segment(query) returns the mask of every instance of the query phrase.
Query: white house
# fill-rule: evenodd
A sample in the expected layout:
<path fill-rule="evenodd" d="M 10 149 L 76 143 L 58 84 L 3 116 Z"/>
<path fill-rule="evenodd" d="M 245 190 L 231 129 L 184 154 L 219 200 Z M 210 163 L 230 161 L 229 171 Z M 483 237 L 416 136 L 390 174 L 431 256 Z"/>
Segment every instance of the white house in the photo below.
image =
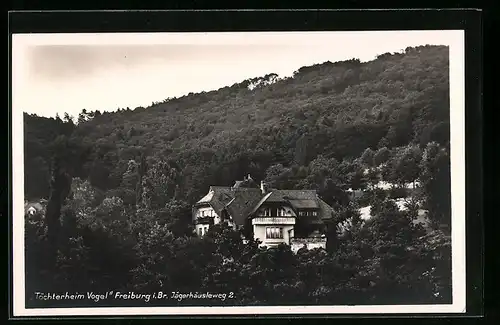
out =
<path fill-rule="evenodd" d="M 231 187 L 212 186 L 207 194 L 193 206 L 193 220 L 197 234 L 203 236 L 208 230 L 211 225 L 225 222 L 235 228 L 249 227 L 253 238 L 262 241 L 261 246 L 272 247 L 283 243 L 292 245 L 292 247 L 305 246 L 309 248 L 320 247 L 326 248 L 326 237 L 318 240 L 317 236 L 312 240 L 308 241 L 312 232 L 323 230 L 324 220 L 332 217 L 333 209 L 318 196 L 315 190 L 289 190 L 267 189 L 261 181 L 260 189 L 249 176 L 242 181 L 238 181 Z"/>
<path fill-rule="evenodd" d="M 25 201 L 24 207 L 25 213 L 26 215 L 30 215 L 32 216 L 38 213 L 42 213 L 45 209 L 45 206 L 47 202 L 46 200 L 41 200 L 38 202 L 31 202 Z"/>
<path fill-rule="evenodd" d="M 34 215 L 37 211 L 37 209 L 35 207 L 31 206 L 27 209 L 26 213 L 30 215 Z"/>

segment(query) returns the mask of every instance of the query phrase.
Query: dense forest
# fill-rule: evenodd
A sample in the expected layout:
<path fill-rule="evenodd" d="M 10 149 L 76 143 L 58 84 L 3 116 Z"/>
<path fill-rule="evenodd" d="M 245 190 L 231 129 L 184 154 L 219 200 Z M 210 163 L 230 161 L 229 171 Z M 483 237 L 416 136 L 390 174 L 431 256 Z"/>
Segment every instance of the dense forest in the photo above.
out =
<path fill-rule="evenodd" d="M 180 302 L 175 300 L 150 301 L 147 305 L 198 304 L 256 305 L 261 304 L 375 304 L 451 303 L 451 289 L 449 115 L 449 60 L 447 47 L 427 45 L 379 55 L 375 60 L 363 63 L 356 59 L 338 62 L 328 62 L 298 69 L 292 77 L 282 78 L 273 73 L 209 92 L 197 93 L 153 103 L 150 107 L 124 108 L 111 112 L 84 110 L 76 117 L 66 115 L 53 118 L 24 114 L 25 174 L 25 198 L 30 202 L 46 199 L 48 204 L 43 212 L 26 218 L 26 294 L 28 306 L 76 306 L 75 302 L 35 300 L 34 292 L 129 292 L 233 292 L 234 298 L 221 301 L 192 300 Z M 315 189 L 336 211 L 334 220 L 324 227 L 329 236 L 327 250 L 302 250 L 295 254 L 285 245 L 271 249 L 260 248 L 253 240 L 243 245 L 240 232 L 221 226 L 212 227 L 206 237 L 198 238 L 192 233 L 191 206 L 206 193 L 210 185 L 228 185 L 248 174 L 280 189 Z M 370 205 L 372 217 L 369 221 L 360 219 L 359 207 Z M 419 210 L 425 210 L 429 227 L 414 222 Z M 84 306 L 124 304 L 109 300 L 100 302 L 82 301 Z M 399 209 L 394 200 L 406 197 L 406 209 Z M 390 190 L 382 190 L 375 185 L 382 181 L 392 184 Z M 363 196 L 352 198 L 347 190 L 362 190 Z M 411 191 L 405 186 L 418 183 Z"/>

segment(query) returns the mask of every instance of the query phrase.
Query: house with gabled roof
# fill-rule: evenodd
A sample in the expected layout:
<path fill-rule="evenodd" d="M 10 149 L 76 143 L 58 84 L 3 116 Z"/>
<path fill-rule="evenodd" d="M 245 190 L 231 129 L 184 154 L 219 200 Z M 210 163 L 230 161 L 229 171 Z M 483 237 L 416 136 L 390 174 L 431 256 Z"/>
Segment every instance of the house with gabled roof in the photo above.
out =
<path fill-rule="evenodd" d="M 212 224 L 226 223 L 236 229 L 246 227 L 253 238 L 261 241 L 261 246 L 272 247 L 284 243 L 300 248 L 304 246 L 309 246 L 307 242 L 315 242 L 314 247 L 326 247 L 326 238 L 321 233 L 325 220 L 333 218 L 333 208 L 321 199 L 315 190 L 295 190 L 267 189 L 263 181 L 258 188 L 249 174 L 243 181 L 236 181 L 232 187 L 211 186 L 208 193 L 193 206 L 193 220 L 197 234 L 201 236 L 205 235 Z"/>
<path fill-rule="evenodd" d="M 42 200 L 30 202 L 26 200 L 25 201 L 24 207 L 25 215 L 29 215 L 32 216 L 36 214 L 43 213 L 45 210 L 47 202 L 48 201 L 44 199 L 40 199 Z"/>

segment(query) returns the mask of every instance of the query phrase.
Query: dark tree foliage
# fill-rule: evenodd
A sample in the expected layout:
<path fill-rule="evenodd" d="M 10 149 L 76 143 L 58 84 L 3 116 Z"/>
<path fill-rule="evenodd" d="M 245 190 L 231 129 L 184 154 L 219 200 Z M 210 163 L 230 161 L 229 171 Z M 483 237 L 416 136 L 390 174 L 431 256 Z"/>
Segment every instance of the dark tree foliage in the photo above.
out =
<path fill-rule="evenodd" d="M 56 148 L 61 155 L 65 149 L 61 147 L 67 142 L 66 140 L 71 134 L 75 127 L 72 121 L 65 122 L 58 117 L 54 118 L 48 118 L 31 115 L 24 113 L 24 151 L 25 173 L 25 197 L 29 200 L 34 200 L 43 198 L 48 199 L 50 191 L 50 184 L 53 152 Z M 66 163 L 66 168 L 70 165 Z"/>
<path fill-rule="evenodd" d="M 225 300 L 208 301 L 209 305 L 383 304 L 451 303 L 450 211 L 448 47 L 425 46 L 406 49 L 404 53 L 385 54 L 370 62 L 362 63 L 356 59 L 340 62 L 328 62 L 298 69 L 292 78 L 280 78 L 275 74 L 250 79 L 218 90 L 166 99 L 147 108 L 121 109 L 114 113 L 83 110 L 76 119 L 65 113 L 64 119 L 51 119 L 25 114 L 25 195 L 27 200 L 48 199 L 46 210 L 39 215 L 26 215 L 26 295 L 29 306 L 48 306 L 60 302 L 33 300 L 34 291 L 74 291 L 199 292 L 208 291 L 228 294 Z M 252 240 L 244 243 L 249 229 L 235 230 L 224 224 L 214 225 L 202 239 L 193 234 L 191 207 L 213 185 L 229 186 L 248 175 L 254 180 L 264 180 L 268 188 L 315 189 L 321 198 L 335 209 L 334 217 L 322 226 L 328 240 L 327 249 L 300 250 L 295 254 L 287 244 L 266 250 Z M 398 209 L 394 200 L 407 196 L 406 183 L 421 184 L 416 201 L 410 201 L 406 210 Z M 422 203 L 432 223 L 429 231 L 414 223 Z M 185 305 L 208 304 L 203 298 L 185 301 L 170 299 L 153 303 L 163 305 Z M 361 220 L 359 207 L 371 205 L 372 220 Z M 380 181 L 391 182 L 398 190 L 385 191 L 377 187 Z M 362 197 L 353 198 L 348 189 L 363 191 Z M 259 182 L 247 181 L 240 186 L 257 187 Z M 111 301 L 101 301 L 99 306 L 112 305 Z M 130 301 L 130 305 L 140 305 L 141 301 Z"/>
<path fill-rule="evenodd" d="M 421 176 L 424 193 L 431 221 L 436 225 L 442 226 L 446 228 L 449 233 L 451 225 L 451 185 L 450 162 L 449 154 L 446 148 L 440 146 L 434 142 L 429 142 L 425 148 L 421 162 L 422 176 Z"/>

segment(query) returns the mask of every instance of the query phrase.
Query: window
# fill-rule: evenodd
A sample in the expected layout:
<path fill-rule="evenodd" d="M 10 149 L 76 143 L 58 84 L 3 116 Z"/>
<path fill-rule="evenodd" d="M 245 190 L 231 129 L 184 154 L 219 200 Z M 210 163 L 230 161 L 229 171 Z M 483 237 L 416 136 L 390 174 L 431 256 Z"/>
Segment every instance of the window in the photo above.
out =
<path fill-rule="evenodd" d="M 283 208 L 278 208 L 277 213 L 278 216 L 285 216 L 285 209 Z"/>
<path fill-rule="evenodd" d="M 199 227 L 201 228 L 198 228 L 198 235 L 201 236 L 203 235 L 203 228 Z"/>
<path fill-rule="evenodd" d="M 313 216 L 317 216 L 317 211 L 313 211 L 312 214 Z"/>
<path fill-rule="evenodd" d="M 282 239 L 283 237 L 283 228 L 281 227 L 266 227 L 266 238 L 269 239 Z"/>
<path fill-rule="evenodd" d="M 305 212 L 304 211 L 300 211 L 299 214 L 299 216 L 304 216 L 305 214 Z"/>
<path fill-rule="evenodd" d="M 267 208 L 265 208 L 264 211 L 264 216 L 268 217 L 269 216 L 270 218 L 271 214 L 271 210 Z"/>
<path fill-rule="evenodd" d="M 205 230 L 204 233 L 205 231 L 205 235 L 208 231 L 208 226 L 205 226 L 204 230 L 205 229 Z"/>

